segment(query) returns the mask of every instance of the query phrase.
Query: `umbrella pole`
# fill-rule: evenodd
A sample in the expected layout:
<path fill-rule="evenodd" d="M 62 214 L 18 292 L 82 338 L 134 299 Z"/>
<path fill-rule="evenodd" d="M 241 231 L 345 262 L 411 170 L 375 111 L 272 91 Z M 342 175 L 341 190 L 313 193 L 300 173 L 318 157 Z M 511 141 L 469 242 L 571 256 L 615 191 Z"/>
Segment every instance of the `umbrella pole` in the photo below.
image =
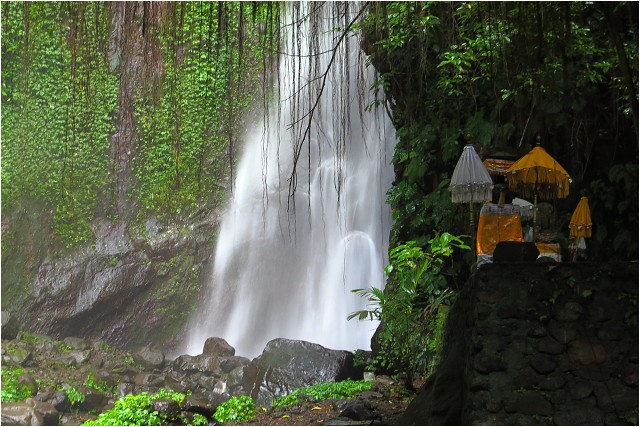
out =
<path fill-rule="evenodd" d="M 476 258 L 475 232 L 473 217 L 473 206 L 471 200 L 469 203 L 469 223 L 471 231 L 471 235 L 472 239 L 471 244 L 474 256 L 474 262 Z"/>
<path fill-rule="evenodd" d="M 535 238 L 537 214 L 537 193 L 538 192 L 534 193 L 534 199 L 533 216 L 533 220 L 532 239 L 535 244 Z"/>

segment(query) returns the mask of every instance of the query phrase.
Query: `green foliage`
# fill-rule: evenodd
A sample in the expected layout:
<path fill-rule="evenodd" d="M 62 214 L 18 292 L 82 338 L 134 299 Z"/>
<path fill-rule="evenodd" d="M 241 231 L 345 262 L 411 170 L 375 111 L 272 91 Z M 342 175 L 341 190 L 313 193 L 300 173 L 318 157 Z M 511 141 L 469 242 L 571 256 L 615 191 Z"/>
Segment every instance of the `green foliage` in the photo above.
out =
<path fill-rule="evenodd" d="M 25 371 L 20 368 L 9 368 L 7 369 L 2 369 L 1 372 L 2 385 L 1 394 L 1 399 L 2 403 L 20 401 L 28 397 L 32 396 L 33 392 L 28 386 L 19 382 L 19 376 Z"/>
<path fill-rule="evenodd" d="M 391 244 L 413 240 L 422 246 L 433 237 L 431 230 L 466 231 L 467 224 L 458 212 L 463 208 L 451 205 L 446 187 L 464 143 L 472 143 L 483 157 L 498 152 L 520 156 L 535 143 L 536 136 L 541 135 L 544 146 L 568 171 L 573 179 L 571 194 L 588 189 L 594 220 L 594 251 L 600 259 L 637 259 L 638 245 L 629 239 L 637 235 L 637 173 L 628 168 L 638 157 L 637 79 L 624 79 L 625 69 L 634 76 L 638 73 L 637 27 L 627 16 L 637 16 L 637 4 L 632 2 L 604 3 L 565 3 L 467 2 L 453 4 L 440 2 L 372 2 L 361 28 L 365 37 L 364 47 L 381 75 L 375 87 L 383 87 L 390 102 L 398 139 L 394 159 L 396 180 L 388 196 L 394 216 Z"/>
<path fill-rule="evenodd" d="M 171 390 L 163 389 L 153 395 L 143 392 L 137 395 L 128 395 L 120 399 L 115 402 L 113 408 L 101 414 L 94 420 L 85 421 L 82 425 L 91 426 L 129 426 L 152 425 L 165 425 L 174 420 L 168 419 L 167 415 L 153 410 L 153 401 L 159 399 L 171 399 L 182 404 L 186 396 L 185 394 L 174 392 Z"/>
<path fill-rule="evenodd" d="M 103 59 L 102 46 L 108 45 L 108 20 L 99 18 L 107 15 L 105 3 L 89 2 L 71 12 L 71 3 L 61 4 L 53 3 L 3 4 L 2 31 L 3 70 L 2 77 L 2 190 L 3 210 L 15 206 L 25 197 L 41 201 L 51 210 L 53 231 L 60 241 L 68 248 L 93 239 L 90 222 L 97 207 L 97 194 L 108 181 L 108 137 L 114 128 L 111 115 L 116 108 L 117 82 L 115 76 L 111 75 Z"/>
<path fill-rule="evenodd" d="M 250 396 L 240 395 L 242 396 L 233 396 L 227 401 L 218 406 L 213 416 L 217 421 L 222 423 L 227 422 L 239 422 L 248 421 L 254 418 L 256 414 L 256 408 L 255 404 Z"/>
<path fill-rule="evenodd" d="M 201 426 L 208 425 L 208 418 L 203 415 L 197 413 L 193 415 L 193 417 L 190 422 L 189 425 L 197 426 Z"/>
<path fill-rule="evenodd" d="M 349 318 L 380 320 L 382 326 L 377 338 L 381 348 L 380 352 L 374 356 L 373 368 L 405 372 L 409 378 L 419 375 L 427 375 L 436 363 L 442 341 L 442 331 L 447 311 L 445 307 L 451 304 L 454 296 L 453 292 L 448 287 L 443 271 L 446 259 L 451 257 L 455 248 L 470 249 L 458 238 L 446 232 L 429 241 L 430 249 L 426 252 L 412 241 L 393 248 L 390 252 L 390 264 L 385 268 L 385 272 L 390 278 L 387 288 L 383 290 L 372 287 L 368 289 L 357 289 L 352 291 L 369 300 L 368 308 L 352 313 Z"/>
<path fill-rule="evenodd" d="M 239 2 L 209 3 L 184 2 L 178 4 L 176 12 L 183 21 L 181 26 L 158 34 L 162 47 L 165 74 L 163 86 L 160 90 L 153 88 L 153 93 L 143 93 L 136 104 L 136 115 L 139 119 L 140 143 L 134 163 L 134 172 L 138 183 L 137 198 L 146 213 L 170 215 L 178 215 L 209 200 L 216 186 L 216 181 L 223 177 L 233 156 L 233 143 L 241 132 L 240 117 L 256 100 L 252 95 L 259 92 L 259 73 L 247 73 L 246 69 L 263 66 L 268 56 L 275 52 L 275 40 L 272 33 L 260 35 L 256 21 L 274 18 L 271 4 L 254 5 L 253 25 L 246 21 L 251 4 Z M 225 31 L 236 30 L 242 35 L 243 41 L 220 33 L 223 26 Z M 181 47 L 182 58 L 178 57 L 177 46 Z"/>
<path fill-rule="evenodd" d="M 273 403 L 273 407 L 282 407 L 294 405 L 300 402 L 301 396 L 309 396 L 315 400 L 340 399 L 349 399 L 357 396 L 360 392 L 368 390 L 372 387 L 373 382 L 360 380 L 359 381 L 351 380 L 346 380 L 338 382 L 332 382 L 320 383 L 310 386 L 296 389 L 292 392 L 285 396 L 275 399 Z"/>
<path fill-rule="evenodd" d="M 88 373 L 86 380 L 86 385 L 98 391 L 109 394 L 116 395 L 116 389 L 114 386 L 110 386 L 105 380 L 99 381 L 98 382 L 93 373 Z"/>
<path fill-rule="evenodd" d="M 30 3 L 4 2 L 2 6 L 2 192 L 3 210 L 16 208 L 29 199 L 38 203 L 57 242 L 69 248 L 94 240 L 92 224 L 96 216 L 120 220 L 117 209 L 126 197 L 128 214 L 142 222 L 147 214 L 160 214 L 171 220 L 207 203 L 220 201 L 223 186 L 217 184 L 231 169 L 235 153 L 234 143 L 243 129 L 240 119 L 249 106 L 256 103 L 264 73 L 253 71 L 271 69 L 273 53 L 278 52 L 278 25 L 280 5 L 271 3 L 219 2 L 183 2 L 164 6 L 165 12 L 155 19 L 160 23 L 147 25 L 142 33 L 145 49 L 160 49 L 160 56 L 147 52 L 150 61 L 145 62 L 146 79 L 132 83 L 119 81 L 126 63 L 120 56 L 129 49 L 113 45 L 110 5 L 98 2 Z M 129 85 L 137 89 L 132 99 L 119 99 Z M 133 117 L 130 129 L 127 120 L 116 129 L 116 118 L 129 115 Z M 123 165 L 121 149 L 127 145 L 129 164 Z M 128 189 L 128 194 L 121 195 L 122 188 Z M 133 141 L 124 141 L 130 134 Z"/>
<path fill-rule="evenodd" d="M 85 398 L 84 394 L 73 387 L 68 387 L 65 391 L 66 394 L 68 398 L 71 403 L 71 405 L 75 405 L 75 404 L 84 402 Z"/>

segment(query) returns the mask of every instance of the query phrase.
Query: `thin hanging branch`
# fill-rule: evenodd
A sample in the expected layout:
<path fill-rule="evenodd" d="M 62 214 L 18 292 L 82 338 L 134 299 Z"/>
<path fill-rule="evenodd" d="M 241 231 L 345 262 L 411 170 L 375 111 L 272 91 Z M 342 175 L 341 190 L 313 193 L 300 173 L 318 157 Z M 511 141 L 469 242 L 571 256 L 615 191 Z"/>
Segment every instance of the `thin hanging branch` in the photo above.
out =
<path fill-rule="evenodd" d="M 306 125 L 304 131 L 297 141 L 293 161 L 293 166 L 289 181 L 289 187 L 288 192 L 289 202 L 291 202 L 295 193 L 297 184 L 296 170 L 300 157 L 302 149 L 305 140 L 310 137 L 311 128 L 314 116 L 325 88 L 327 79 L 335 61 L 339 46 L 369 6 L 369 1 L 363 5 L 355 16 L 342 31 L 332 50 L 332 54 L 328 64 L 325 70 L 320 77 L 321 81 L 320 87 L 313 104 L 309 111 L 289 125 L 292 129 L 296 124 L 306 120 Z"/>

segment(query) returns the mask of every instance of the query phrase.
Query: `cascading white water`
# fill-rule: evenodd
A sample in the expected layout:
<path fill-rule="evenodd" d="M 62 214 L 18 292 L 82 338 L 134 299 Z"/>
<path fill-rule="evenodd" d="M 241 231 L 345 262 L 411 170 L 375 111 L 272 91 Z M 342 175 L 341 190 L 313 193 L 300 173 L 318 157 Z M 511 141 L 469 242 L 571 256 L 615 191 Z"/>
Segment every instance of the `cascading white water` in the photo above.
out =
<path fill-rule="evenodd" d="M 246 136 L 231 200 L 224 215 L 218 239 L 209 297 L 195 318 L 186 353 L 200 353 L 205 338 L 213 336 L 224 337 L 242 356 L 253 357 L 259 354 L 269 340 L 280 337 L 314 342 L 333 349 L 368 349 L 376 324 L 357 320 L 346 321 L 349 314 L 366 306 L 366 300 L 350 291 L 355 288 L 384 287 L 391 213 L 384 199 L 394 177 L 390 162 L 395 140 L 394 129 L 382 108 L 365 111 L 365 106 L 376 101 L 369 89 L 374 80 L 374 69 L 366 67 L 357 36 L 348 36 L 340 43 L 325 83 L 322 75 L 329 66 L 334 48 L 342 34 L 335 27 L 345 28 L 355 16 L 359 4 L 326 2 L 288 7 L 283 28 L 287 35 L 274 90 L 281 103 L 271 107 L 267 123 L 258 123 Z M 308 137 L 302 140 L 309 118 L 298 120 L 310 111 L 321 91 L 322 95 L 314 113 Z M 290 179 L 294 170 L 293 162 L 302 143 L 295 170 L 295 191 L 290 199 Z"/>

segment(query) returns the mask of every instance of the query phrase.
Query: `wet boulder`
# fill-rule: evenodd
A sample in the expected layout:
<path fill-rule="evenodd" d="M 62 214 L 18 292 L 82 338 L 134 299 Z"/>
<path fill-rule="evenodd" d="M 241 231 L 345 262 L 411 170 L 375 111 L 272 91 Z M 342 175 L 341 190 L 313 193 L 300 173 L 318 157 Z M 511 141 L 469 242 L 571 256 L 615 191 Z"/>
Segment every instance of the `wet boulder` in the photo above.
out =
<path fill-rule="evenodd" d="M 58 412 L 53 405 L 47 402 L 42 402 L 32 398 L 28 398 L 21 402 L 9 403 L 3 403 L 2 407 L 0 424 L 5 425 L 23 426 L 38 425 L 58 426 Z"/>
<path fill-rule="evenodd" d="M 210 337 L 205 341 L 203 349 L 203 355 L 217 356 L 222 356 L 222 357 L 235 355 L 235 350 L 227 341 L 222 338 L 214 337 Z"/>
<path fill-rule="evenodd" d="M 135 361 L 139 364 L 148 368 L 160 368 L 164 365 L 165 359 L 164 353 L 160 350 L 153 348 L 149 346 L 145 346 L 133 355 Z"/>
<path fill-rule="evenodd" d="M 253 360 L 250 366 L 245 371 L 245 375 L 249 374 L 253 379 L 249 378 L 251 396 L 260 404 L 269 404 L 274 398 L 286 395 L 295 389 L 323 382 L 339 381 L 349 378 L 356 378 L 358 373 L 354 366 L 352 353 L 347 351 L 332 350 L 310 342 L 278 338 L 269 342 L 260 356 Z"/>

